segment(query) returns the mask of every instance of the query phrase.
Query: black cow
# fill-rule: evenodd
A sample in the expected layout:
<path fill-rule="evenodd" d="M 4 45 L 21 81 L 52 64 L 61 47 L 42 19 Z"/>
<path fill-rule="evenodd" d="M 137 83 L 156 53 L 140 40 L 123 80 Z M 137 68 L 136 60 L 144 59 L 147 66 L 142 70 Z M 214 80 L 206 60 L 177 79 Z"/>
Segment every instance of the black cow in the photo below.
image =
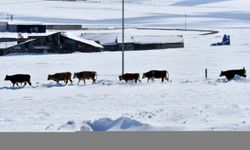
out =
<path fill-rule="evenodd" d="M 235 76 L 236 75 L 243 76 L 241 77 L 246 77 L 246 71 L 244 67 L 242 68 L 244 69 L 230 70 L 226 71 L 222 71 L 221 70 L 220 77 L 225 76 L 228 80 L 228 81 L 232 80 Z"/>
<path fill-rule="evenodd" d="M 162 82 L 164 82 L 164 79 L 168 81 L 169 81 L 169 73 L 165 70 L 153 70 L 149 71 L 145 73 L 144 73 L 142 78 L 148 78 L 148 83 L 150 79 L 153 81 L 154 81 L 154 78 L 161 78 Z"/>
<path fill-rule="evenodd" d="M 141 82 L 140 78 L 140 74 L 138 73 L 125 73 L 127 74 L 120 75 L 119 78 L 120 82 L 121 80 L 125 80 L 127 84 L 128 79 L 129 80 L 135 80 L 135 83 L 137 83 L 137 81 Z"/>
<path fill-rule="evenodd" d="M 19 87 L 21 87 L 17 84 L 20 83 L 22 83 L 20 84 L 24 83 L 24 86 L 22 87 L 26 86 L 27 82 L 31 87 L 31 80 L 30 82 L 31 76 L 27 74 L 18 74 L 14 75 L 6 75 L 5 80 L 6 81 L 11 81 L 13 85 L 14 88 L 15 84 Z"/>

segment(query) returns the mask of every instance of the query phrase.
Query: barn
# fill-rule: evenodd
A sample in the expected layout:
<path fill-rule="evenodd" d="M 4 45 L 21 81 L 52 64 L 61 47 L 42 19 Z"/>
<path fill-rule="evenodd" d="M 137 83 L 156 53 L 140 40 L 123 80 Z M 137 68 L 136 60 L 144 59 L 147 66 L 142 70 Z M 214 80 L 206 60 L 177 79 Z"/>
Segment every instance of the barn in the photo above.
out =
<path fill-rule="evenodd" d="M 15 45 L 7 48 L 3 50 L 3 55 L 11 54 L 12 53 L 64 53 L 83 52 L 87 53 L 94 52 L 100 52 L 103 50 L 103 46 L 99 44 L 94 41 L 84 39 L 76 36 L 70 33 L 64 32 L 56 32 L 52 33 L 32 34 L 26 38 L 22 38 L 18 39 L 18 44 Z"/>

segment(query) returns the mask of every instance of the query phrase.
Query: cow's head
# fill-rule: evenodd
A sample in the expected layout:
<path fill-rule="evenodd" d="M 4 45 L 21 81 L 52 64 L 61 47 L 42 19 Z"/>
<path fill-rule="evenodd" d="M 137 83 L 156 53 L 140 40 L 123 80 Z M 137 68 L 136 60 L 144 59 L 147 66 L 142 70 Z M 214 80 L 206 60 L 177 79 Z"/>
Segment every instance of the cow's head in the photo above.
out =
<path fill-rule="evenodd" d="M 119 78 L 120 81 L 123 80 L 123 75 L 120 75 Z"/>
<path fill-rule="evenodd" d="M 48 75 L 48 79 L 46 80 L 52 80 L 52 75 Z"/>
<path fill-rule="evenodd" d="M 146 73 L 143 73 L 142 79 L 146 78 Z"/>
<path fill-rule="evenodd" d="M 225 75 L 223 70 L 222 72 L 221 70 L 220 77 L 221 77 Z"/>
<path fill-rule="evenodd" d="M 5 80 L 5 81 L 10 79 L 8 75 L 7 74 L 4 80 Z"/>

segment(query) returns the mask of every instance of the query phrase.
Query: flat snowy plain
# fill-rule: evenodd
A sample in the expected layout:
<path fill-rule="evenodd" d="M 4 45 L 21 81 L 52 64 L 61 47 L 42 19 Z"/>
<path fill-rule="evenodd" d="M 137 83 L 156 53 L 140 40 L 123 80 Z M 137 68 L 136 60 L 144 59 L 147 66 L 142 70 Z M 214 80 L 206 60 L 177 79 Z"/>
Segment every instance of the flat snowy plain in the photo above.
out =
<path fill-rule="evenodd" d="M 212 29 L 220 31 L 220 34 L 202 35 L 198 32 L 168 31 L 149 31 L 145 32 L 129 29 L 125 32 L 132 34 L 177 34 L 184 35 L 185 49 L 174 49 L 143 51 L 130 51 L 125 53 L 125 72 L 137 72 L 142 73 L 152 69 L 164 69 L 169 71 L 171 82 L 162 83 L 158 80 L 148 83 L 145 78 L 138 84 L 131 83 L 127 84 L 118 80 L 118 76 L 121 72 L 121 52 L 107 52 L 86 54 L 82 53 L 77 53 L 62 55 L 51 54 L 45 55 L 19 55 L 0 57 L 0 106 L 0 131 L 51 131 L 56 132 L 73 131 L 139 131 L 143 130 L 150 131 L 156 130 L 160 131 L 171 130 L 169 131 L 226 130 L 232 131 L 237 130 L 250 130 L 250 80 L 237 77 L 233 81 L 227 82 L 225 78 L 219 78 L 220 70 L 237 69 L 245 67 L 248 72 L 250 68 L 250 42 L 249 38 L 250 32 L 250 18 L 248 18 L 250 11 L 247 6 L 249 2 L 245 0 L 217 1 L 206 1 L 202 3 L 190 0 L 183 1 L 179 0 L 165 2 L 160 0 L 144 1 L 127 1 L 126 7 L 129 11 L 127 15 L 127 26 L 148 27 L 183 28 L 183 14 L 189 13 L 188 28 L 195 29 Z M 67 21 L 74 23 L 80 23 L 84 25 L 105 26 L 118 26 L 120 22 L 120 2 L 111 0 L 79 2 L 56 2 L 42 1 L 34 2 L 22 0 L 12 1 L 3 0 L 0 4 L 0 8 L 3 13 L 13 13 L 18 21 L 39 21 L 51 23 L 55 22 L 60 23 Z M 53 82 L 47 80 L 47 75 L 64 71 L 76 72 L 85 70 L 92 70 L 98 73 L 96 85 L 92 85 L 90 81 L 85 85 L 78 85 L 75 79 L 73 85 L 57 85 Z M 18 88 L 12 88 L 12 83 L 3 81 L 6 74 L 15 74 L 17 73 L 27 73 L 32 75 L 32 87 Z M 214 42 L 220 42 L 224 33 L 231 34 L 232 46 L 211 47 L 210 44 Z M 208 68 L 208 80 L 204 79 L 204 69 Z M 79 33 L 84 31 L 76 31 Z"/>

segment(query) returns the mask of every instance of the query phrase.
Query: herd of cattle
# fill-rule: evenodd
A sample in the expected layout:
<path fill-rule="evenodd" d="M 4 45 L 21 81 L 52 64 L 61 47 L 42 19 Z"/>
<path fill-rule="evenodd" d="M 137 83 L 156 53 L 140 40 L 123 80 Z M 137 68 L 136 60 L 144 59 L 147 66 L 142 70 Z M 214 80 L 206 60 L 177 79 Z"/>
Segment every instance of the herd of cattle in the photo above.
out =
<path fill-rule="evenodd" d="M 19 84 L 24 84 L 23 87 L 27 85 L 27 82 L 31 87 L 31 76 L 27 74 L 17 74 L 15 75 L 6 75 L 5 80 L 5 81 L 9 81 L 13 83 L 13 88 L 16 84 L 19 88 Z M 169 73 L 165 70 L 151 70 L 143 74 L 142 79 L 147 77 L 147 81 L 151 80 L 154 81 L 154 79 L 161 79 L 162 83 L 165 80 L 169 81 Z M 86 80 L 92 80 L 92 84 L 95 84 L 97 77 L 97 73 L 94 71 L 85 71 L 81 72 L 78 72 L 73 74 L 73 79 L 77 78 L 78 80 L 78 85 L 82 79 L 85 85 L 86 83 L 85 79 Z M 48 75 L 48 80 L 54 80 L 58 85 L 60 81 L 64 81 L 67 85 L 69 80 L 73 85 L 73 82 L 71 78 L 72 74 L 69 72 L 63 72 L 61 73 L 57 73 L 52 75 Z M 229 81 L 231 80 L 237 75 L 244 77 L 246 77 L 246 71 L 244 67 L 242 68 L 244 69 L 231 70 L 225 71 L 221 71 L 220 77 L 225 76 L 228 80 Z M 141 82 L 139 73 L 127 73 L 119 76 L 119 80 L 125 80 L 126 84 L 129 80 L 134 80 L 136 84 L 138 80 L 140 82 Z"/>
<path fill-rule="evenodd" d="M 5 80 L 5 81 L 9 81 L 13 84 L 13 88 L 16 84 L 19 88 L 20 87 L 19 84 L 24 84 L 23 87 L 27 85 L 27 82 L 31 87 L 31 76 L 28 74 L 18 74 L 14 75 L 6 75 Z M 161 79 L 162 83 L 165 80 L 169 81 L 169 75 L 167 71 L 165 70 L 152 70 L 145 73 L 144 73 L 142 78 L 148 78 L 148 83 L 150 79 L 151 80 L 153 81 L 156 77 L 157 78 Z M 77 78 L 78 80 L 78 85 L 82 79 L 85 85 L 86 84 L 86 80 L 92 80 L 92 84 L 95 84 L 97 77 L 97 73 L 94 71 L 84 71 L 75 73 L 74 72 L 73 79 Z M 72 78 L 71 80 L 72 74 L 69 72 L 63 72 L 61 73 L 57 73 L 52 75 L 48 75 L 48 80 L 54 80 L 58 85 L 60 81 L 64 81 L 65 84 L 68 84 L 68 82 L 72 82 L 70 83 L 73 84 Z M 127 73 L 119 76 L 119 81 L 124 80 L 127 82 L 126 83 L 130 80 L 134 80 L 136 84 L 138 80 L 140 82 L 141 82 L 139 73 Z"/>

